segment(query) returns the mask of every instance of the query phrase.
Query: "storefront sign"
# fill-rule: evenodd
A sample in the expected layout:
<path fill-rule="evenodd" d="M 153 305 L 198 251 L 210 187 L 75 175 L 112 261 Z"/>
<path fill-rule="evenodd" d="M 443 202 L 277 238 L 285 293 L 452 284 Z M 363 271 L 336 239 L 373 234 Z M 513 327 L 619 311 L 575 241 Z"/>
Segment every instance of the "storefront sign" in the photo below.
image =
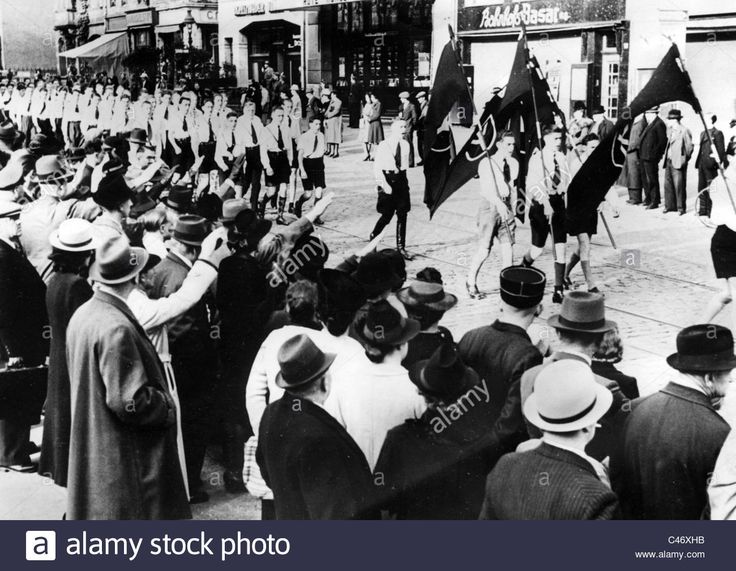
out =
<path fill-rule="evenodd" d="M 127 20 L 125 15 L 122 16 L 110 17 L 106 19 L 106 25 L 105 30 L 107 33 L 127 31 Z"/>
<path fill-rule="evenodd" d="M 265 14 L 267 1 L 262 1 L 260 2 L 249 2 L 236 6 L 234 12 L 234 16 L 247 16 L 254 15 Z"/>
<path fill-rule="evenodd" d="M 526 1 L 478 0 L 463 0 L 458 15 L 458 31 L 463 32 L 477 32 L 519 28 L 523 23 L 531 28 L 540 26 L 553 27 L 557 25 L 578 24 L 593 22 L 620 20 L 624 18 L 625 8 L 625 0 L 530 0 Z"/>
<path fill-rule="evenodd" d="M 294 10 L 303 10 L 323 6 L 362 1 L 363 0 L 270 0 L 269 7 L 270 12 L 276 12 Z"/>
<path fill-rule="evenodd" d="M 126 15 L 127 19 L 127 23 L 128 27 L 150 26 L 154 24 L 153 15 L 154 14 L 153 10 L 145 10 L 147 11 L 129 13 Z"/>
<path fill-rule="evenodd" d="M 300 48 L 302 44 L 301 35 L 302 34 L 293 34 L 292 37 L 291 42 L 287 45 L 287 49 L 293 49 Z"/>

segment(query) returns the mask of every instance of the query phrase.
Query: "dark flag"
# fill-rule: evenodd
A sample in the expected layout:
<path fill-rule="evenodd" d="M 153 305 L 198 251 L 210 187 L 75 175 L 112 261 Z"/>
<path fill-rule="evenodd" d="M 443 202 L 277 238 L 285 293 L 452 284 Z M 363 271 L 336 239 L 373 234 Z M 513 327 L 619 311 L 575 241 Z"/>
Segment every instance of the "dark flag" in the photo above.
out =
<path fill-rule="evenodd" d="M 499 132 L 508 128 L 513 129 L 518 145 L 518 152 L 520 161 L 519 200 L 524 201 L 524 177 L 526 158 L 533 147 L 538 144 L 535 125 L 537 115 L 541 124 L 553 124 L 557 122 L 556 116 L 564 126 L 564 117 L 553 96 L 535 57 L 530 57 L 522 35 L 519 40 L 513 65 L 503 98 L 496 94 L 486 105 L 480 121 L 486 146 L 491 148 Z M 479 162 L 485 155 L 481 147 L 476 125 L 470 138 L 461 149 L 450 167 L 444 187 L 431 212 L 432 215 L 441 204 L 477 174 Z M 515 208 L 517 216 L 523 220 L 524 208 Z M 533 107 L 536 100 L 537 113 Z"/>
<path fill-rule="evenodd" d="M 453 44 L 451 30 L 451 40 L 444 46 L 438 65 L 430 95 L 425 122 L 424 147 L 422 151 L 424 164 L 425 184 L 425 195 L 424 200 L 430 210 L 434 208 L 444 186 L 449 165 L 454 157 L 454 143 L 446 120 L 452 108 L 462 95 L 468 92 L 468 86 Z"/>
<path fill-rule="evenodd" d="M 623 111 L 613 130 L 607 135 L 584 163 L 573 178 L 568 187 L 567 217 L 573 226 L 593 215 L 607 193 L 618 177 L 625 161 L 628 144 L 628 136 L 634 119 L 643 112 L 653 107 L 669 101 L 682 101 L 691 105 L 696 112 L 701 112 L 700 104 L 692 88 L 689 76 L 682 66 L 678 47 L 673 44 L 643 89 Z"/>

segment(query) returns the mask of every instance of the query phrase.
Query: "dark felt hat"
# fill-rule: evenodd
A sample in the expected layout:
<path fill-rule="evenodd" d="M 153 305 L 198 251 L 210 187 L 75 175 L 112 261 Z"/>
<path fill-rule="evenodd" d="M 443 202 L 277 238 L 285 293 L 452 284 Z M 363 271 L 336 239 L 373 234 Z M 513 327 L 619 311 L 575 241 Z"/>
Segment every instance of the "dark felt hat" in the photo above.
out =
<path fill-rule="evenodd" d="M 259 217 L 255 211 L 251 209 L 246 209 L 237 214 L 229 233 L 228 238 L 231 242 L 238 242 L 245 239 L 250 245 L 254 249 L 260 241 L 270 230 L 272 225 L 271 221 L 265 220 Z"/>
<path fill-rule="evenodd" d="M 369 306 L 362 330 L 358 331 L 358 335 L 363 341 L 376 346 L 395 346 L 405 344 L 420 332 L 420 323 L 414 319 L 406 318 L 386 300 L 381 300 Z"/>
<path fill-rule="evenodd" d="M 355 278 L 363 287 L 369 299 L 385 291 L 392 289 L 398 279 L 398 274 L 396 270 L 395 264 L 391 258 L 380 252 L 371 252 L 362 257 L 355 273 Z"/>
<path fill-rule="evenodd" d="M 711 324 L 700 324 L 687 327 L 678 333 L 676 341 L 677 352 L 667 357 L 667 361 L 670 366 L 683 372 L 707 372 L 726 371 L 736 368 L 736 355 L 734 355 L 733 336 L 729 328 Z"/>
<path fill-rule="evenodd" d="M 445 342 L 435 351 L 429 359 L 419 361 L 411 366 L 409 370 L 409 377 L 422 393 L 439 398 L 446 402 L 454 401 L 480 382 L 478 374 L 472 369 L 463 363 L 453 343 Z"/>
<path fill-rule="evenodd" d="M 157 203 L 144 192 L 139 192 L 135 199 L 135 202 L 131 208 L 129 216 L 132 218 L 138 218 L 145 213 L 156 208 Z"/>
<path fill-rule="evenodd" d="M 548 324 L 556 329 L 584 333 L 604 333 L 615 328 L 617 323 L 605 318 L 605 309 L 604 298 L 602 294 L 579 291 L 574 291 L 567 294 L 563 299 L 561 310 L 559 314 L 551 316 L 548 320 Z"/>
<path fill-rule="evenodd" d="M 291 388 L 305 385 L 321 377 L 329 368 L 336 358 L 335 354 L 322 352 L 307 335 L 301 334 L 286 341 L 279 350 L 277 356 L 280 370 L 275 379 L 277 386 L 287 390 Z"/>
<path fill-rule="evenodd" d="M 113 173 L 104 176 L 99 183 L 97 191 L 92 195 L 95 202 L 101 206 L 109 210 L 114 210 L 118 208 L 128 200 L 132 200 L 136 194 L 130 189 L 122 175 L 117 173 Z"/>
<path fill-rule="evenodd" d="M 206 219 L 200 216 L 192 214 L 184 214 L 178 218 L 173 234 L 174 239 L 182 243 L 194 246 L 201 246 L 208 233 L 208 223 Z"/>
<path fill-rule="evenodd" d="M 670 119 L 682 119 L 682 114 L 681 110 L 672 108 L 674 109 L 669 110 L 667 118 Z"/>
<path fill-rule="evenodd" d="M 180 213 L 186 213 L 192 210 L 193 189 L 186 186 L 175 186 L 170 189 L 164 203 L 166 206 Z"/>
<path fill-rule="evenodd" d="M 133 143 L 144 144 L 148 143 L 148 138 L 147 133 L 145 129 L 137 128 L 133 128 L 128 137 L 128 141 Z"/>
<path fill-rule="evenodd" d="M 97 250 L 96 259 L 89 271 L 89 278 L 99 283 L 112 285 L 119 284 L 129 281 L 145 268 L 149 259 L 149 254 L 144 248 L 131 247 L 126 237 L 121 235 L 112 238 L 102 244 Z"/>
<path fill-rule="evenodd" d="M 512 306 L 520 309 L 524 309 L 532 307 L 540 303 L 543 299 L 546 283 L 546 277 L 543 271 L 533 267 L 517 266 L 510 266 L 500 271 L 500 293 L 503 301 Z"/>
<path fill-rule="evenodd" d="M 7 141 L 13 141 L 20 138 L 21 134 L 15 127 L 12 122 L 8 121 L 0 124 L 0 140 Z"/>
<path fill-rule="evenodd" d="M 356 311 L 362 307 L 365 302 L 365 293 L 362 286 L 352 277 L 348 273 L 333 269 L 324 269 L 319 272 L 320 281 L 323 287 L 326 302 L 329 306 L 340 310 L 351 311 Z"/>
<path fill-rule="evenodd" d="M 397 294 L 397 298 L 408 307 L 413 308 L 424 308 L 436 311 L 447 311 L 456 305 L 458 300 L 455 295 L 445 292 L 443 286 L 440 284 L 421 281 L 413 282 L 409 287 L 400 290 Z"/>

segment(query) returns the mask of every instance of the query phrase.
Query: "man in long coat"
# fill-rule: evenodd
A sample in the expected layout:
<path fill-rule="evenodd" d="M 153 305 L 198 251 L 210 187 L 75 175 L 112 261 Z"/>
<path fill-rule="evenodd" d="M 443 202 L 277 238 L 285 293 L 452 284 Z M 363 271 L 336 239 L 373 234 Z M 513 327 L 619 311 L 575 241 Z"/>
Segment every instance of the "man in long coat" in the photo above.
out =
<path fill-rule="evenodd" d="M 624 519 L 661 519 L 674 520 L 697 519 L 708 515 L 708 499 L 707 490 L 719 453 L 730 431 L 729 425 L 718 413 L 714 405 L 725 396 L 731 372 L 736 366 L 732 335 L 729 329 L 714 324 L 702 324 L 684 328 L 677 336 L 677 352 L 666 359 L 673 369 L 670 382 L 659 392 L 634 401 L 623 429 L 621 441 L 611 458 L 611 483 L 621 502 Z"/>
<path fill-rule="evenodd" d="M 639 144 L 639 155 L 643 172 L 642 180 L 644 195 L 643 205 L 648 209 L 655 209 L 659 207 L 661 198 L 659 180 L 658 165 L 664 154 L 667 144 L 667 129 L 665 123 L 659 116 L 659 108 L 655 107 L 645 113 L 647 124 L 642 133 Z"/>
<path fill-rule="evenodd" d="M 698 171 L 698 190 L 701 194 L 700 197 L 698 213 L 699 216 L 710 216 L 712 205 L 708 189 L 711 183 L 718 174 L 718 164 L 723 162 L 726 167 L 725 141 L 723 132 L 716 128 L 717 115 L 712 115 L 711 118 L 712 127 L 707 131 L 703 131 L 700 136 L 698 153 L 696 158 L 695 167 Z"/>
<path fill-rule="evenodd" d="M 167 386 L 164 369 L 152 344 L 124 301 L 135 286 L 135 278 L 146 265 L 148 253 L 140 248 L 131 248 L 124 236 L 107 241 L 98 249 L 97 260 L 90 271 L 90 276 L 99 286 L 93 298 L 80 307 L 71 319 L 67 332 L 67 355 L 71 384 L 72 422 L 70 444 L 67 519 L 183 519 L 192 518 L 178 457 L 176 434 L 176 407 Z"/>

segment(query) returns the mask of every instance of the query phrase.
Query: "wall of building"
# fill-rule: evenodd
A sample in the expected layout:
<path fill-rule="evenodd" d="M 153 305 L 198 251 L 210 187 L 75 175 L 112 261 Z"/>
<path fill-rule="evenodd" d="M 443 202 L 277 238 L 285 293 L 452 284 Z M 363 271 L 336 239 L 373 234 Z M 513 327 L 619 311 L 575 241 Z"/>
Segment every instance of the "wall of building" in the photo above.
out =
<path fill-rule="evenodd" d="M 55 37 L 53 33 L 54 23 L 54 11 L 49 9 L 49 0 L 1 0 L 0 5 L 0 41 L 2 45 L 2 66 L 7 69 L 27 70 L 32 69 L 55 69 L 57 65 Z"/>

